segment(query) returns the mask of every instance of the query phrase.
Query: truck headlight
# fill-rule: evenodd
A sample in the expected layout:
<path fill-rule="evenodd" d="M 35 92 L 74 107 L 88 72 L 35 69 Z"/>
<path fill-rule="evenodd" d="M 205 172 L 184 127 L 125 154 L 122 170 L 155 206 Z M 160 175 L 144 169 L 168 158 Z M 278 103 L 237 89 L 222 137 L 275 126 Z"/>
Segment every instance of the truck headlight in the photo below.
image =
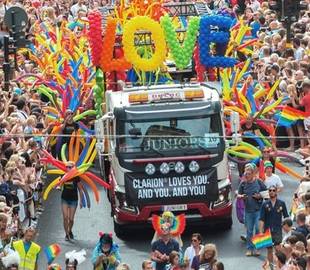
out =
<path fill-rule="evenodd" d="M 193 161 L 191 161 L 189 165 L 189 170 L 193 173 L 195 173 L 199 171 L 200 167 L 198 163 L 199 162 Z"/>
<path fill-rule="evenodd" d="M 175 164 L 175 171 L 178 173 L 183 173 L 185 169 L 185 167 L 183 163 L 179 161 Z"/>
<path fill-rule="evenodd" d="M 154 165 L 150 163 L 146 165 L 145 170 L 146 174 L 151 175 L 153 175 L 155 173 L 155 169 L 156 170 Z"/>
<path fill-rule="evenodd" d="M 165 162 L 161 164 L 160 168 L 160 172 L 163 174 L 168 174 L 170 170 L 170 168 L 168 164 L 168 163 Z"/>

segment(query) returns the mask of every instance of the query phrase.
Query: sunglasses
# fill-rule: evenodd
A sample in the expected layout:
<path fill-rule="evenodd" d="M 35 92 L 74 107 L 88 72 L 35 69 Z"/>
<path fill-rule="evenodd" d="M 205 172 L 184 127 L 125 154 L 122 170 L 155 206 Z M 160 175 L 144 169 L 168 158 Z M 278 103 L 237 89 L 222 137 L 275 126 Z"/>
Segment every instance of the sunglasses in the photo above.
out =
<path fill-rule="evenodd" d="M 274 189 L 270 189 L 269 192 L 276 192 L 276 190 Z"/>
<path fill-rule="evenodd" d="M 193 239 L 190 241 L 194 242 L 198 242 L 198 239 Z"/>

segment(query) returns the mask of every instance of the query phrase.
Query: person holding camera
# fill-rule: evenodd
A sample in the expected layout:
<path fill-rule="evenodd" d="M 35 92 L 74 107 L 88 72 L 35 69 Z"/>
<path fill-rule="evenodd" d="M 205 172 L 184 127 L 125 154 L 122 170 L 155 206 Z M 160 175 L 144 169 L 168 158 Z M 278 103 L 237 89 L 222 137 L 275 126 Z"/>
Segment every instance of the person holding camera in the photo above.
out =
<path fill-rule="evenodd" d="M 255 171 L 253 164 L 249 163 L 245 165 L 244 178 L 245 180 L 241 182 L 238 188 L 238 193 L 237 197 L 240 199 L 244 199 L 245 203 L 245 225 L 247 232 L 246 243 L 247 249 L 246 256 L 260 256 L 259 252 L 255 248 L 251 240 L 252 239 L 254 230 L 256 235 L 259 231 L 259 224 L 260 210 L 263 200 L 262 196 L 260 192 L 267 190 L 265 184 L 260 180 L 256 178 Z"/>
<path fill-rule="evenodd" d="M 119 248 L 117 244 L 113 242 L 113 238 L 110 234 L 104 233 L 105 234 L 100 234 L 100 239 L 93 251 L 91 260 L 93 264 L 94 268 L 92 269 L 97 270 L 115 270 L 118 265 L 120 264 L 121 260 L 119 250 Z"/>

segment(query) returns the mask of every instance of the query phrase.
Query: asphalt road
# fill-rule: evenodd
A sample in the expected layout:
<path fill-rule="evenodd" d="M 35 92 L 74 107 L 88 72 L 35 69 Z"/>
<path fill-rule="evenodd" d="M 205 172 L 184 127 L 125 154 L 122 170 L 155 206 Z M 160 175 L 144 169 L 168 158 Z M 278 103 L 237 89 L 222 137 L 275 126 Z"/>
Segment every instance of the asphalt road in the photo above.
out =
<path fill-rule="evenodd" d="M 105 232 L 113 232 L 113 222 L 110 216 L 110 208 L 106 196 L 105 191 L 101 189 L 101 200 L 98 205 L 93 202 L 90 211 L 89 209 L 77 210 L 76 221 L 73 231 L 77 239 L 70 243 L 64 240 L 64 234 L 62 226 L 62 219 L 60 205 L 60 191 L 52 191 L 48 200 L 45 204 L 45 210 L 39 220 L 37 241 L 43 248 L 55 242 L 62 246 L 62 254 L 55 260 L 63 266 L 65 261 L 63 253 L 73 250 L 85 249 L 88 256 L 87 260 L 78 269 L 93 269 L 90 261 L 92 250 L 95 246 L 98 240 L 98 234 L 100 231 Z M 231 230 L 225 231 L 219 231 L 214 228 L 202 227 L 191 227 L 189 224 L 185 233 L 182 237 L 185 249 L 189 244 L 190 236 L 191 232 L 198 232 L 202 233 L 205 243 L 211 242 L 216 244 L 219 252 L 219 260 L 223 261 L 227 270 L 241 269 L 254 270 L 261 269 L 261 265 L 265 257 L 264 251 L 259 258 L 249 257 L 245 257 L 245 245 L 240 239 L 240 234 L 244 232 L 244 226 L 237 221 L 234 208 L 233 212 L 234 214 L 234 223 Z M 123 262 L 129 263 L 133 270 L 137 270 L 141 269 L 141 262 L 149 257 L 150 248 L 150 244 L 153 234 L 151 230 L 143 230 L 129 233 L 130 237 L 124 241 L 120 239 L 114 239 L 119 246 Z M 280 196 L 287 204 L 288 208 L 290 207 L 292 196 L 299 183 L 290 177 L 277 172 L 281 177 L 285 187 Z M 46 258 L 42 253 L 39 258 L 39 270 L 46 269 Z M 299 172 L 302 173 L 303 168 L 295 164 L 289 164 L 290 167 Z M 233 184 L 234 190 L 238 184 L 237 177 L 234 177 Z"/>

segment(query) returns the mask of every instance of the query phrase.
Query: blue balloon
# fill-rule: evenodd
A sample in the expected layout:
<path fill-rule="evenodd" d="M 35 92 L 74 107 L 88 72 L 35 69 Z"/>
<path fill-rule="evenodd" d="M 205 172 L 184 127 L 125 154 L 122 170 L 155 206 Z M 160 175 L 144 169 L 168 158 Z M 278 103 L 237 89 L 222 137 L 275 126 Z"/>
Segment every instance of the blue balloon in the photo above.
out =
<path fill-rule="evenodd" d="M 200 60 L 202 64 L 206 67 L 233 67 L 237 63 L 236 59 L 223 56 L 210 56 L 210 47 L 211 43 L 215 43 L 218 48 L 219 45 L 222 49 L 218 50 L 222 52 L 221 55 L 224 55 L 223 50 L 227 45 L 230 38 L 230 34 L 229 30 L 232 24 L 232 18 L 225 16 L 214 15 L 210 16 L 205 16 L 201 18 L 200 23 L 200 34 L 198 39 L 200 51 Z M 213 29 L 210 27 L 218 27 L 219 31 Z"/>
<path fill-rule="evenodd" d="M 90 144 L 90 137 L 87 137 L 86 142 L 86 143 L 85 147 L 84 147 L 82 152 L 77 163 L 77 166 L 80 166 L 85 158 L 86 155 Z"/>
<path fill-rule="evenodd" d="M 244 132 L 244 135 L 251 138 L 255 140 L 259 146 L 260 149 L 264 149 L 265 147 L 265 145 L 262 139 L 256 135 L 251 132 Z"/>

